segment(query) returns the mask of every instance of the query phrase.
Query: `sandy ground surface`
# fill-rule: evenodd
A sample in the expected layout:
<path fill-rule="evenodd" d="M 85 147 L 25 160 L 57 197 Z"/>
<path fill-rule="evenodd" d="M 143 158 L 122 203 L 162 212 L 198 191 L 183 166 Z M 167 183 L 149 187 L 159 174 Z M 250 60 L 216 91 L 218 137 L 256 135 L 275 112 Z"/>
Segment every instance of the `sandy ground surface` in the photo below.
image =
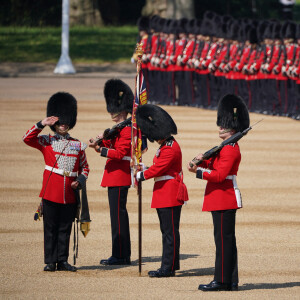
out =
<path fill-rule="evenodd" d="M 112 125 L 106 110 L 102 91 L 105 81 L 112 75 L 122 78 L 133 88 L 135 74 L 126 69 L 123 73 L 103 73 L 98 70 L 93 75 L 81 73 L 71 76 L 54 76 L 49 66 L 48 71 L 40 72 L 32 71 L 25 74 L 8 72 L 0 80 L 0 113 L 1 135 L 0 158 L 1 162 L 0 209 L 0 298 L 7 299 L 200 299 L 300 299 L 300 234 L 299 230 L 300 160 L 300 122 L 280 117 L 264 116 L 264 121 L 240 141 L 242 160 L 238 176 L 238 183 L 242 193 L 244 208 L 238 212 L 236 230 L 239 258 L 240 292 L 226 292 L 204 293 L 197 290 L 199 284 L 211 282 L 214 271 L 214 247 L 212 219 L 210 213 L 201 212 L 202 201 L 205 184 L 186 171 L 184 177 L 189 191 L 190 201 L 182 210 L 181 227 L 181 269 L 174 278 L 154 279 L 148 278 L 147 272 L 160 267 L 161 251 L 161 237 L 156 211 L 150 208 L 153 180 L 143 183 L 143 256 L 142 277 L 138 276 L 138 220 L 136 191 L 131 188 L 128 198 L 128 205 L 132 243 L 132 265 L 109 267 L 99 266 L 99 260 L 111 256 L 111 245 L 109 211 L 106 190 L 99 187 L 105 161 L 91 149 L 86 150 L 91 170 L 87 186 L 92 221 L 91 230 L 87 237 L 80 236 L 78 266 L 78 273 L 56 272 L 50 274 L 43 271 L 43 235 L 42 222 L 33 222 L 33 215 L 39 202 L 38 198 L 44 165 L 42 154 L 22 142 L 22 135 L 35 123 L 45 117 L 47 100 L 55 92 L 64 90 L 72 93 L 78 100 L 78 121 L 71 134 L 84 142 Z M 197 154 L 219 144 L 216 123 L 216 112 L 194 108 L 169 106 L 164 108 L 172 115 L 178 127 L 177 139 L 182 148 L 184 165 Z M 144 163 L 150 164 L 158 146 L 154 143 L 149 145 L 149 150 L 144 156 Z M 261 115 L 251 114 L 251 124 L 260 119 Z M 0 68 L 1 73 L 6 67 L 2 64 Z M 44 133 L 50 132 L 45 128 Z"/>

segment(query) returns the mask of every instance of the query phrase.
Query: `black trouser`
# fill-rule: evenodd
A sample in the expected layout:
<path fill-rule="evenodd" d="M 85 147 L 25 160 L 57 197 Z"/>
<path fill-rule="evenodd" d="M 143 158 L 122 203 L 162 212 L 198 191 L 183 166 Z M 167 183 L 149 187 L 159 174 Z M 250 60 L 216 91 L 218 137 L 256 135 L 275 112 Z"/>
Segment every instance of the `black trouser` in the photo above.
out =
<path fill-rule="evenodd" d="M 206 74 L 201 74 L 196 72 L 194 73 L 195 85 L 195 101 L 197 106 L 202 108 L 202 107 L 206 108 L 210 103 L 210 98 L 209 100 L 210 95 L 210 91 L 208 75 Z"/>
<path fill-rule="evenodd" d="M 175 81 L 175 76 L 174 72 L 173 72 L 167 71 L 169 72 L 166 72 L 167 79 L 167 83 L 168 91 L 167 100 L 166 104 L 169 105 L 173 105 L 176 101 Z"/>
<path fill-rule="evenodd" d="M 70 236 L 72 228 L 72 224 L 75 218 L 77 206 L 77 204 L 61 204 L 50 201 L 43 199 L 43 213 L 44 235 L 44 259 L 46 264 L 51 263 L 55 263 L 69 260 L 68 259 L 69 253 L 69 248 Z"/>
<path fill-rule="evenodd" d="M 180 240 L 180 236 L 179 229 L 181 210 L 182 206 L 174 206 L 176 207 L 157 208 L 157 212 L 159 219 L 160 223 L 160 227 L 162 235 L 162 241 L 163 247 L 162 256 L 161 269 L 169 272 L 181 269 L 180 268 L 179 258 Z"/>
<path fill-rule="evenodd" d="M 215 271 L 214 280 L 223 283 L 238 283 L 238 276 L 237 253 L 235 233 L 235 222 L 236 210 L 225 210 L 223 211 L 213 211 L 212 214 L 214 226 L 214 234 L 216 249 L 215 267 Z"/>
<path fill-rule="evenodd" d="M 125 186 L 119 187 L 108 187 L 108 194 L 110 210 L 111 227 L 112 241 L 112 256 L 118 258 L 125 258 L 130 257 L 131 253 L 131 247 L 129 225 L 129 219 L 127 210 L 126 206 L 127 202 L 127 196 L 129 187 Z"/>

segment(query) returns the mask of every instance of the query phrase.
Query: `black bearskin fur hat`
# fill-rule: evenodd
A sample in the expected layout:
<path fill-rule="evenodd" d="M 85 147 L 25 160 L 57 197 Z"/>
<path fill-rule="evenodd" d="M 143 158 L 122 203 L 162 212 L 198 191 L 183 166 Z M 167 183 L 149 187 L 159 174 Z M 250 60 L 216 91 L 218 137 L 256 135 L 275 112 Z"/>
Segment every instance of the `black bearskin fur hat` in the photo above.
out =
<path fill-rule="evenodd" d="M 60 120 L 56 123 L 63 124 L 69 125 L 69 129 L 71 129 L 75 126 L 77 118 L 77 102 L 75 98 L 70 94 L 66 92 L 58 92 L 53 95 L 50 98 L 47 105 L 47 117 L 53 116 L 57 116 Z M 51 126 L 51 128 L 55 133 L 55 126 Z"/>
<path fill-rule="evenodd" d="M 247 31 L 248 37 L 249 42 L 252 44 L 258 44 L 257 30 L 253 27 L 251 28 Z"/>
<path fill-rule="evenodd" d="M 150 104 L 145 104 L 137 108 L 136 117 L 138 127 L 140 128 L 142 132 L 151 142 L 160 140 L 165 139 L 169 137 L 173 134 L 177 134 L 177 127 L 175 123 L 172 118 L 165 110 L 158 106 Z"/>
<path fill-rule="evenodd" d="M 114 113 L 112 114 L 123 112 L 132 113 L 133 104 L 134 96 L 132 91 L 128 85 L 126 83 L 119 79 L 110 79 L 105 83 L 104 90 L 104 94 L 107 106 L 107 111 L 110 113 Z"/>
<path fill-rule="evenodd" d="M 217 125 L 224 128 L 229 129 L 233 129 L 237 131 L 237 132 L 241 132 L 248 128 L 250 123 L 248 109 L 245 103 L 242 98 L 232 94 L 227 94 L 220 100 L 218 106 L 217 121 Z"/>
<path fill-rule="evenodd" d="M 296 23 L 289 21 L 288 21 L 284 23 L 282 27 L 282 38 L 285 39 L 291 39 L 295 40 L 296 34 Z"/>
<path fill-rule="evenodd" d="M 140 17 L 137 22 L 137 24 L 139 31 L 144 31 L 148 33 L 149 32 L 150 22 L 149 18 L 147 17 Z"/>

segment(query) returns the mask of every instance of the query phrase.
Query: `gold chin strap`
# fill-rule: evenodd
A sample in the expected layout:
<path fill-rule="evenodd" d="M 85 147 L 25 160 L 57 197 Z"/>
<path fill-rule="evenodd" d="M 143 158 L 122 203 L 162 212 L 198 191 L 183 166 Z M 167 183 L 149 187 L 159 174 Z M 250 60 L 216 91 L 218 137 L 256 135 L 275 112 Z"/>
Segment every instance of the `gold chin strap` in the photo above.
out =
<path fill-rule="evenodd" d="M 112 119 L 115 118 L 121 114 L 121 112 L 119 112 L 111 116 Z"/>
<path fill-rule="evenodd" d="M 230 128 L 226 129 L 225 129 L 219 133 L 223 134 L 231 131 L 233 130 Z"/>
<path fill-rule="evenodd" d="M 64 130 L 60 130 L 61 134 L 62 132 L 63 134 L 68 132 L 69 130 L 69 126 L 67 126 L 67 129 L 63 131 Z M 56 130 L 58 127 L 59 129 L 59 125 L 55 125 Z"/>

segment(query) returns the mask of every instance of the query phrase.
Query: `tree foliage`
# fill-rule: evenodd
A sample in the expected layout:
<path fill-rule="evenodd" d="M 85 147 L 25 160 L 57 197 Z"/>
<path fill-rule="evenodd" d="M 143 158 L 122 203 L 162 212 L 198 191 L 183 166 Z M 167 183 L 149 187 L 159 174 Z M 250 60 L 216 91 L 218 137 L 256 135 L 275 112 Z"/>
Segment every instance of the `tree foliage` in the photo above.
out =
<path fill-rule="evenodd" d="M 61 26 L 61 18 L 62 0 L 0 0 L 0 25 L 5 26 Z M 196 18 L 201 18 L 203 14 L 206 10 L 214 11 L 220 14 L 229 14 L 236 18 L 244 18 L 242 17 L 265 19 L 273 18 L 282 19 L 282 15 L 279 6 L 279 0 L 189 0 L 194 10 L 194 14 Z M 104 25 L 114 25 L 135 24 L 137 19 L 141 14 L 144 6 L 145 8 L 146 0 L 88 0 L 93 2 L 95 7 L 99 8 Z M 300 18 L 299 3 L 294 7 L 294 18 L 296 21 Z M 176 3 L 176 0 L 156 0 L 156 2 L 161 2 L 165 7 L 167 3 Z M 253 10 L 256 6 L 256 11 Z"/>

